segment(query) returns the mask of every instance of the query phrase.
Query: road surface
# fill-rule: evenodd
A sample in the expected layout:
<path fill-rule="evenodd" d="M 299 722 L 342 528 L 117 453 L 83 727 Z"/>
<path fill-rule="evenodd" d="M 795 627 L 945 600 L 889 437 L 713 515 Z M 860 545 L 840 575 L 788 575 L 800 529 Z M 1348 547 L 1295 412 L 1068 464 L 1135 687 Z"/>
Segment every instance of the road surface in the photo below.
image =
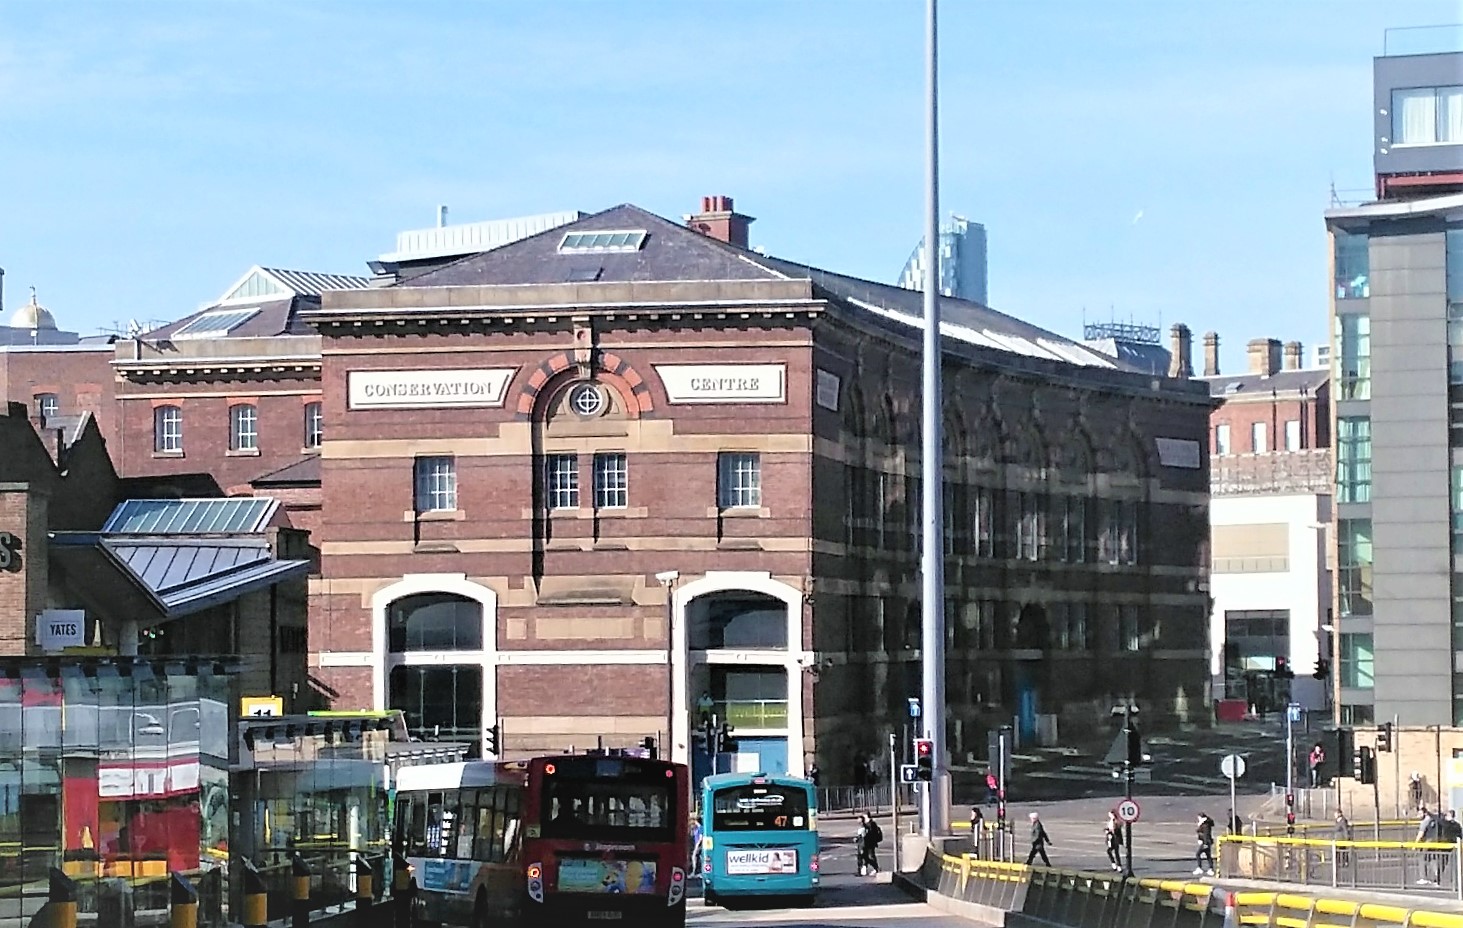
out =
<path fill-rule="evenodd" d="M 888 874 L 873 879 L 861 878 L 848 873 L 827 876 L 816 906 L 808 909 L 771 908 L 748 908 L 731 911 L 718 907 L 705 907 L 698 898 L 689 904 L 687 924 L 691 926 L 730 926 L 738 925 L 781 926 L 800 926 L 804 928 L 857 928 L 861 926 L 891 926 L 899 928 L 971 928 L 978 923 L 943 914 L 923 904 L 914 902 L 890 884 Z"/>

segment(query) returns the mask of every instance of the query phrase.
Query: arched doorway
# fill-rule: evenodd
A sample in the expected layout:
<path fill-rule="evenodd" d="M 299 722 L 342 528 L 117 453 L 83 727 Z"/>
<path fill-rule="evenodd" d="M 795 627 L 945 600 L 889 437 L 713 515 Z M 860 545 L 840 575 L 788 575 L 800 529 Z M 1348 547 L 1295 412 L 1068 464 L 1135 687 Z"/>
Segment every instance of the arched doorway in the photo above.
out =
<path fill-rule="evenodd" d="M 697 779 L 712 772 L 753 771 L 803 773 L 802 626 L 802 593 L 764 573 L 712 573 L 677 590 L 677 647 L 685 660 L 678 660 L 686 711 L 681 715 L 688 737 L 704 731 L 711 719 L 731 725 L 737 749 L 712 757 L 703 738 L 675 739 L 689 748 L 685 754 Z"/>
<path fill-rule="evenodd" d="M 488 590 L 453 574 L 443 578 L 426 575 L 407 578 L 375 594 L 377 661 L 376 705 L 380 708 L 402 710 L 411 735 L 422 740 L 459 742 L 469 745 L 469 757 L 482 756 L 485 732 L 496 720 L 496 691 L 493 662 L 496 597 Z"/>

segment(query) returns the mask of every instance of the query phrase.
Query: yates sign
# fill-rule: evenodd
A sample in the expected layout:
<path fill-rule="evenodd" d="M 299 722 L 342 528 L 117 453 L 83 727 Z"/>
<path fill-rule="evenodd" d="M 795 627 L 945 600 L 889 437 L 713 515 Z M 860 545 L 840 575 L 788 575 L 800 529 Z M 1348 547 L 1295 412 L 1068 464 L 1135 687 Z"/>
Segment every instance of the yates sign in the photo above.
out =
<path fill-rule="evenodd" d="M 21 556 L 22 543 L 20 538 L 10 532 L 0 532 L 0 571 L 19 571 L 21 564 Z"/>

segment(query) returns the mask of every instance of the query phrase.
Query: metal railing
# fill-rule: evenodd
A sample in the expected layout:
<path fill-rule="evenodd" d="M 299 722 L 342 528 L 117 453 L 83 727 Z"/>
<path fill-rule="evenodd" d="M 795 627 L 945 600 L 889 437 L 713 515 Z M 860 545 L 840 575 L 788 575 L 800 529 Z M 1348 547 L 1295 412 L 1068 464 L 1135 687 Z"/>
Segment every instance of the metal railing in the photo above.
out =
<path fill-rule="evenodd" d="M 1251 831 L 1253 837 L 1270 838 L 1292 837 L 1327 842 L 1339 840 L 1334 821 L 1297 822 L 1292 834 L 1286 824 L 1270 822 L 1253 824 Z M 1391 820 L 1378 823 L 1370 822 L 1350 822 L 1351 840 L 1364 840 L 1388 842 L 1414 842 L 1420 825 L 1415 821 Z"/>
<path fill-rule="evenodd" d="M 879 813 L 891 806 L 889 784 L 880 784 L 875 786 L 857 787 L 817 787 L 817 807 L 820 812 L 863 811 Z"/>
<path fill-rule="evenodd" d="M 1307 449 L 1256 454 L 1214 455 L 1211 460 L 1211 493 L 1215 495 L 1233 495 L 1269 492 L 1333 492 L 1335 479 L 1330 449 Z"/>
<path fill-rule="evenodd" d="M 1460 848 L 1457 844 L 1377 841 L 1325 841 L 1296 838 L 1222 836 L 1217 844 L 1220 877 L 1361 890 L 1445 893 L 1463 901 L 1463 880 L 1460 876 Z"/>

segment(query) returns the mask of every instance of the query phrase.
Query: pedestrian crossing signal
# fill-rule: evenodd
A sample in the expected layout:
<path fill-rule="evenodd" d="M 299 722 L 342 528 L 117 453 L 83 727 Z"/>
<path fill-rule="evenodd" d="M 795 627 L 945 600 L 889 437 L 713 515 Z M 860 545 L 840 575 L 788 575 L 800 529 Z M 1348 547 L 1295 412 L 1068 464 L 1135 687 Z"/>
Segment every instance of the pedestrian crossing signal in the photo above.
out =
<path fill-rule="evenodd" d="M 932 739 L 916 739 L 914 743 L 916 763 L 916 773 L 918 780 L 926 782 L 933 781 L 933 761 L 934 745 Z"/>

